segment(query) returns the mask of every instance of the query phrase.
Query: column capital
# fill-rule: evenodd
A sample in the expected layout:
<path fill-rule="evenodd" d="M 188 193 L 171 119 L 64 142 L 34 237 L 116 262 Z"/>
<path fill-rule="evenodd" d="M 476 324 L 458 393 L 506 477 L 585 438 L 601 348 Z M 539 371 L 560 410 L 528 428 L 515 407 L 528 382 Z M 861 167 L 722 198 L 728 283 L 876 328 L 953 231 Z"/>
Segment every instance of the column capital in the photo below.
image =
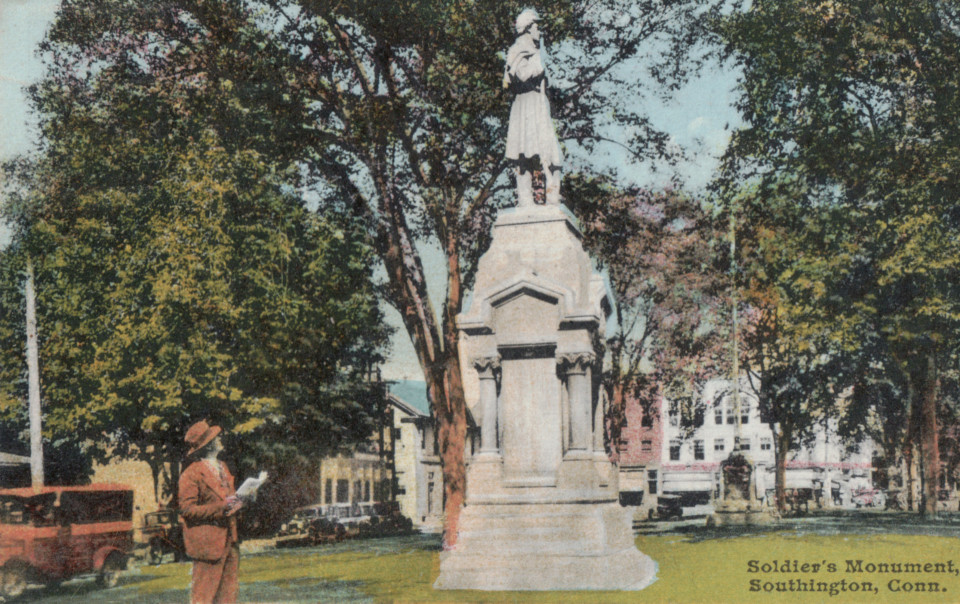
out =
<path fill-rule="evenodd" d="M 591 367 L 594 363 L 596 359 L 596 355 L 591 351 L 582 351 L 580 352 L 573 352 L 560 354 L 557 358 L 557 362 L 562 371 L 569 373 L 581 373 L 585 372 L 587 368 Z"/>
<path fill-rule="evenodd" d="M 501 367 L 501 356 L 498 354 L 473 357 L 471 363 L 478 373 L 481 379 L 493 379 L 495 372 L 499 371 Z"/>

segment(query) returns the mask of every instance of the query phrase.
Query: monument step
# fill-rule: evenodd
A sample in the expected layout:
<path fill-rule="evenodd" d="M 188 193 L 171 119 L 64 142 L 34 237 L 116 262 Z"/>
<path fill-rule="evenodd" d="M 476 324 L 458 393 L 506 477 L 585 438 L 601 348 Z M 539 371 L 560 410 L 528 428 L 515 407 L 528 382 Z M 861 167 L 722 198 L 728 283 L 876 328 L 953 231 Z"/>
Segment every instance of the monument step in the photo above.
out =
<path fill-rule="evenodd" d="M 543 552 L 533 555 L 524 551 L 513 551 L 507 547 L 498 554 L 487 553 L 475 554 L 458 550 L 441 554 L 441 574 L 434 586 L 437 589 L 515 590 L 636 590 L 645 588 L 656 580 L 657 563 L 632 546 L 593 555 L 589 553 L 566 554 Z"/>

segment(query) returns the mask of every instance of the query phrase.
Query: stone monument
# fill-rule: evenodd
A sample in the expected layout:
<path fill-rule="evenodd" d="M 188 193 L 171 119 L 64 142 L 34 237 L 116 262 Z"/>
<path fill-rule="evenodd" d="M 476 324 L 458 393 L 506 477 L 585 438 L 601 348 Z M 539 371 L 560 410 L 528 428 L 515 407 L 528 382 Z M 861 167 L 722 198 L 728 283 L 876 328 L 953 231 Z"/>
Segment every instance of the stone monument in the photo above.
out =
<path fill-rule="evenodd" d="M 753 482 L 754 466 L 750 459 L 736 449 L 728 458 L 721 463 L 721 491 L 722 499 L 716 503 L 714 513 L 707 517 L 707 526 L 770 524 L 776 520 L 775 514 L 757 499 Z"/>
<path fill-rule="evenodd" d="M 600 364 L 600 343 L 611 307 L 603 279 L 594 271 L 575 219 L 547 190 L 547 205 L 536 205 L 520 191 L 518 207 L 500 213 L 494 225 L 491 246 L 479 262 L 472 303 L 457 319 L 463 342 L 465 381 L 477 380 L 471 410 L 481 429 L 481 448 L 468 469 L 466 499 L 455 549 L 442 553 L 437 589 L 527 590 L 642 589 L 655 580 L 657 565 L 635 547 L 630 513 L 618 504 L 617 472 L 604 451 L 603 411 L 593 377 Z M 530 21 L 537 22 L 526 10 L 516 22 L 522 37 Z"/>

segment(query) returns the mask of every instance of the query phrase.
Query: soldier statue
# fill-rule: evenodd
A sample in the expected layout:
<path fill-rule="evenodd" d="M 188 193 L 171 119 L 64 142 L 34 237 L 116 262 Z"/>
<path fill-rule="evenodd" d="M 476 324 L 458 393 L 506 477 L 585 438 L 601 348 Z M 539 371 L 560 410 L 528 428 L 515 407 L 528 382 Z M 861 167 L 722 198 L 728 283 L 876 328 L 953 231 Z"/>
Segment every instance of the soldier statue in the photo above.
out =
<path fill-rule="evenodd" d="M 507 53 L 503 84 L 514 96 L 510 116 L 505 157 L 514 164 L 517 181 L 518 205 L 524 207 L 533 205 L 532 173 L 537 164 L 534 158 L 538 158 L 546 180 L 546 204 L 558 204 L 560 200 L 560 188 L 562 156 L 551 118 L 549 102 L 546 94 L 547 76 L 541 49 L 541 37 L 538 25 L 539 17 L 534 9 L 524 9 L 516 19 L 515 26 L 518 37 Z"/>

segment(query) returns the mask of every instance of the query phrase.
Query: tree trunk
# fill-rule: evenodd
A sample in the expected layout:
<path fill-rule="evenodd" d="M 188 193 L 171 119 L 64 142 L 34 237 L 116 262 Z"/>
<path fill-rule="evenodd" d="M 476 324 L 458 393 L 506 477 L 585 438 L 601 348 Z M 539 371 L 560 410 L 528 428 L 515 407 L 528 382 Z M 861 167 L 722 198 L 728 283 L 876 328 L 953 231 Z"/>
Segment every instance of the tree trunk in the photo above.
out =
<path fill-rule="evenodd" d="M 444 480 L 444 518 L 443 547 L 448 550 L 454 548 L 458 539 L 459 518 L 466 493 L 465 453 L 467 436 L 467 426 L 466 407 L 460 363 L 459 331 L 456 325 L 456 317 L 462 309 L 462 288 L 459 249 L 459 238 L 452 232 L 448 237 L 445 251 L 447 258 L 447 291 L 442 320 L 442 328 L 444 348 L 441 366 L 443 370 L 442 382 L 444 406 L 440 408 L 440 431 L 441 461 Z"/>
<path fill-rule="evenodd" d="M 928 352 L 924 359 L 925 365 L 922 375 L 922 381 L 917 389 L 919 397 L 919 411 L 920 419 L 919 424 L 923 487 L 922 505 L 920 511 L 921 515 L 935 515 L 937 508 L 937 497 L 939 481 L 940 462 L 938 440 L 937 409 L 937 400 L 939 388 L 939 380 L 937 370 L 936 355 L 932 352 Z"/>
<path fill-rule="evenodd" d="M 444 402 L 436 405 L 435 416 L 437 418 L 441 463 L 444 485 L 444 509 L 443 546 L 445 550 L 453 549 L 457 542 L 460 512 L 465 498 L 466 483 L 464 455 L 466 446 L 467 428 L 465 405 L 459 361 L 455 358 L 446 358 L 444 369 L 431 379 L 429 387 L 432 391 L 440 390 L 435 400 Z"/>
<path fill-rule="evenodd" d="M 179 509 L 179 480 L 182 469 L 181 462 L 178 460 L 169 462 L 169 482 L 171 494 L 169 505 L 170 509 Z"/>
<path fill-rule="evenodd" d="M 915 475 L 914 466 L 913 444 L 909 429 L 903 445 L 903 459 L 904 471 L 903 473 L 904 479 L 903 483 L 905 491 L 906 510 L 912 511 L 916 509 L 915 505 L 914 488 Z"/>
<path fill-rule="evenodd" d="M 608 407 L 605 416 L 605 429 L 610 449 L 609 457 L 612 463 L 619 464 L 620 460 L 620 450 L 622 439 L 622 432 L 625 421 L 625 390 L 623 382 L 618 380 L 610 387 Z M 642 414 L 652 413 L 652 409 L 641 409 Z"/>
<path fill-rule="evenodd" d="M 786 466 L 787 456 L 792 438 L 792 430 L 787 426 L 781 424 L 780 430 L 776 435 L 776 447 L 775 454 L 776 472 L 775 481 L 776 503 L 778 512 L 782 514 L 786 512 L 786 497 L 785 490 Z"/>
<path fill-rule="evenodd" d="M 447 295 L 443 309 L 442 326 L 438 326 L 435 313 L 428 294 L 424 270 L 399 200 L 394 197 L 386 182 L 381 182 L 382 210 L 390 216 L 379 228 L 380 248 L 389 279 L 392 302 L 399 311 L 412 342 L 427 383 L 428 394 L 437 428 L 444 485 L 444 519 L 443 538 L 444 548 L 451 549 L 456 545 L 460 510 L 464 500 L 466 484 L 464 456 L 467 430 L 465 399 L 459 361 L 459 334 L 455 322 L 462 306 L 462 289 L 459 249 L 460 239 L 455 231 L 445 233 L 444 246 L 447 262 Z"/>

